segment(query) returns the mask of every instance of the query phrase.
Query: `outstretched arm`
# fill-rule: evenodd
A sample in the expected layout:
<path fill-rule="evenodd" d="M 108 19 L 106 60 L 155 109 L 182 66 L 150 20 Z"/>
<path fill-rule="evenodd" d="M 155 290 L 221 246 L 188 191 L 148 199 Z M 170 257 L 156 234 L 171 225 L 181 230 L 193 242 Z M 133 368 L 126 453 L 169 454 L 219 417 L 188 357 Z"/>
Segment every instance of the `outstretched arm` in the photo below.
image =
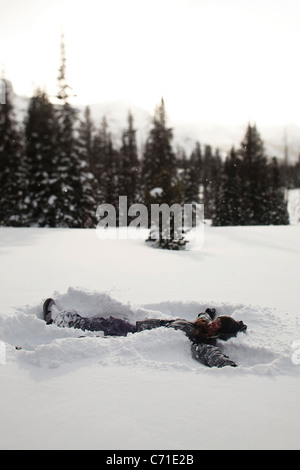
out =
<path fill-rule="evenodd" d="M 167 327 L 174 322 L 171 320 L 151 319 L 147 319 L 149 320 L 137 321 L 136 324 L 136 332 L 140 332 L 144 330 L 149 330 L 161 327 Z"/>
<path fill-rule="evenodd" d="M 193 343 L 192 346 L 192 354 L 193 358 L 205 365 L 209 367 L 216 367 L 221 368 L 227 366 L 236 367 L 238 366 L 225 355 L 223 354 L 218 346 L 207 344 L 197 344 Z"/>

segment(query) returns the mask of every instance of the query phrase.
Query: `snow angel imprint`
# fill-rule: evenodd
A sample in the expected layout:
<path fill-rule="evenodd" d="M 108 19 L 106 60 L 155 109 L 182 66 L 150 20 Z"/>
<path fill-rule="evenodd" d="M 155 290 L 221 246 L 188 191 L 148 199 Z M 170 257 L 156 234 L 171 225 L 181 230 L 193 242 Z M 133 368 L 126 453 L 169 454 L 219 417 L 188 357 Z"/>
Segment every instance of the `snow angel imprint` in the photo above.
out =
<path fill-rule="evenodd" d="M 144 330 L 149 330 L 161 327 L 170 328 L 183 331 L 191 342 L 191 352 L 193 358 L 208 367 L 216 367 L 221 368 L 226 366 L 237 367 L 237 364 L 224 355 L 218 342 L 219 340 L 226 341 L 241 332 L 246 332 L 247 326 L 241 321 L 236 321 L 232 318 L 228 316 L 217 316 L 215 309 L 209 308 L 204 312 L 199 314 L 196 320 L 192 322 L 182 319 L 169 320 L 155 319 L 149 319 L 141 321 L 137 321 L 135 325 L 125 320 L 113 317 L 94 317 L 90 318 L 84 317 L 75 312 L 62 311 L 58 310 L 54 300 L 50 298 L 44 302 L 43 311 L 44 319 L 48 325 L 53 324 L 59 327 L 80 329 L 84 331 L 102 332 L 106 336 L 127 336 L 128 333 L 138 333 Z"/>

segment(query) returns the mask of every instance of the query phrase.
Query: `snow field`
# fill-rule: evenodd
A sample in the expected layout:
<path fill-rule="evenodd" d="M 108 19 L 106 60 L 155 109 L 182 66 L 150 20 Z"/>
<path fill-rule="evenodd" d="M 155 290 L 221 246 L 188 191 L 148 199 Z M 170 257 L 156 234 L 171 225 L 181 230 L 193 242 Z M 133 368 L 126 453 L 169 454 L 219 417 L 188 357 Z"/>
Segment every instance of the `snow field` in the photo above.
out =
<path fill-rule="evenodd" d="M 2 299 L 0 305 L 0 340 L 5 346 L 5 364 L 0 365 L 1 394 L 0 409 L 0 449 L 290 449 L 299 448 L 299 384 L 300 366 L 293 362 L 293 343 L 300 340 L 298 286 L 300 265 L 299 226 L 288 227 L 206 228 L 204 248 L 200 251 L 191 246 L 189 251 L 177 253 L 151 249 L 141 240 L 98 240 L 93 230 L 0 229 L 0 246 Z M 75 310 L 85 316 L 117 316 L 133 322 L 146 318 L 184 318 L 192 320 L 207 307 L 216 307 L 218 314 L 231 315 L 248 325 L 248 332 L 222 344 L 226 354 L 239 364 L 239 368 L 208 369 L 191 358 L 189 341 L 182 332 L 162 328 L 130 335 L 126 338 L 104 338 L 98 333 L 84 333 L 84 339 L 81 331 L 47 326 L 42 319 L 42 304 L 47 296 L 53 296 L 59 309 Z"/>

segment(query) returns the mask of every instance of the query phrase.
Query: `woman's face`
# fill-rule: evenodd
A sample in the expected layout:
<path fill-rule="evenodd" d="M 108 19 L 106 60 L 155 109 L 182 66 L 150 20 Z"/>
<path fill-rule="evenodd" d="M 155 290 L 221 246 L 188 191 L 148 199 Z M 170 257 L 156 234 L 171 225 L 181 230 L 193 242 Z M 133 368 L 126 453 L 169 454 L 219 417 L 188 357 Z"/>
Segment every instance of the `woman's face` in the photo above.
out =
<path fill-rule="evenodd" d="M 219 318 L 214 321 L 211 322 L 208 327 L 209 331 L 212 335 L 217 335 L 221 328 L 221 319 Z"/>

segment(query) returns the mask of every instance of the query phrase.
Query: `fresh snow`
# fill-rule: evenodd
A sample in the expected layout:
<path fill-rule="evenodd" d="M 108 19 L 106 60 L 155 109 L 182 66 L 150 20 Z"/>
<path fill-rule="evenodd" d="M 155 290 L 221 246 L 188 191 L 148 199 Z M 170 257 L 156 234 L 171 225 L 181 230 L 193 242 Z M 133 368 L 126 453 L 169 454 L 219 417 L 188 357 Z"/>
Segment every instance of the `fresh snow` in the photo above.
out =
<path fill-rule="evenodd" d="M 299 355 L 300 325 L 299 321 L 300 225 L 281 227 L 242 227 L 214 228 L 206 225 L 204 245 L 202 249 L 191 243 L 186 251 L 174 252 L 151 248 L 146 242 L 147 230 L 140 238 L 99 240 L 95 230 L 0 228 L 1 289 L 0 318 L 0 377 L 1 381 L 0 422 L 0 449 L 103 449 L 107 450 L 172 449 L 299 449 L 300 374 Z M 248 324 L 248 332 L 223 344 L 225 353 L 239 364 L 239 368 L 208 369 L 192 359 L 189 340 L 182 332 L 162 328 L 120 338 L 102 338 L 101 334 L 87 333 L 83 339 L 81 331 L 47 326 L 42 318 L 42 303 L 48 296 L 53 296 L 59 308 L 76 311 L 85 316 L 116 316 L 134 322 L 147 317 L 195 319 L 198 313 L 209 307 L 215 307 L 218 313 L 232 316 Z"/>

